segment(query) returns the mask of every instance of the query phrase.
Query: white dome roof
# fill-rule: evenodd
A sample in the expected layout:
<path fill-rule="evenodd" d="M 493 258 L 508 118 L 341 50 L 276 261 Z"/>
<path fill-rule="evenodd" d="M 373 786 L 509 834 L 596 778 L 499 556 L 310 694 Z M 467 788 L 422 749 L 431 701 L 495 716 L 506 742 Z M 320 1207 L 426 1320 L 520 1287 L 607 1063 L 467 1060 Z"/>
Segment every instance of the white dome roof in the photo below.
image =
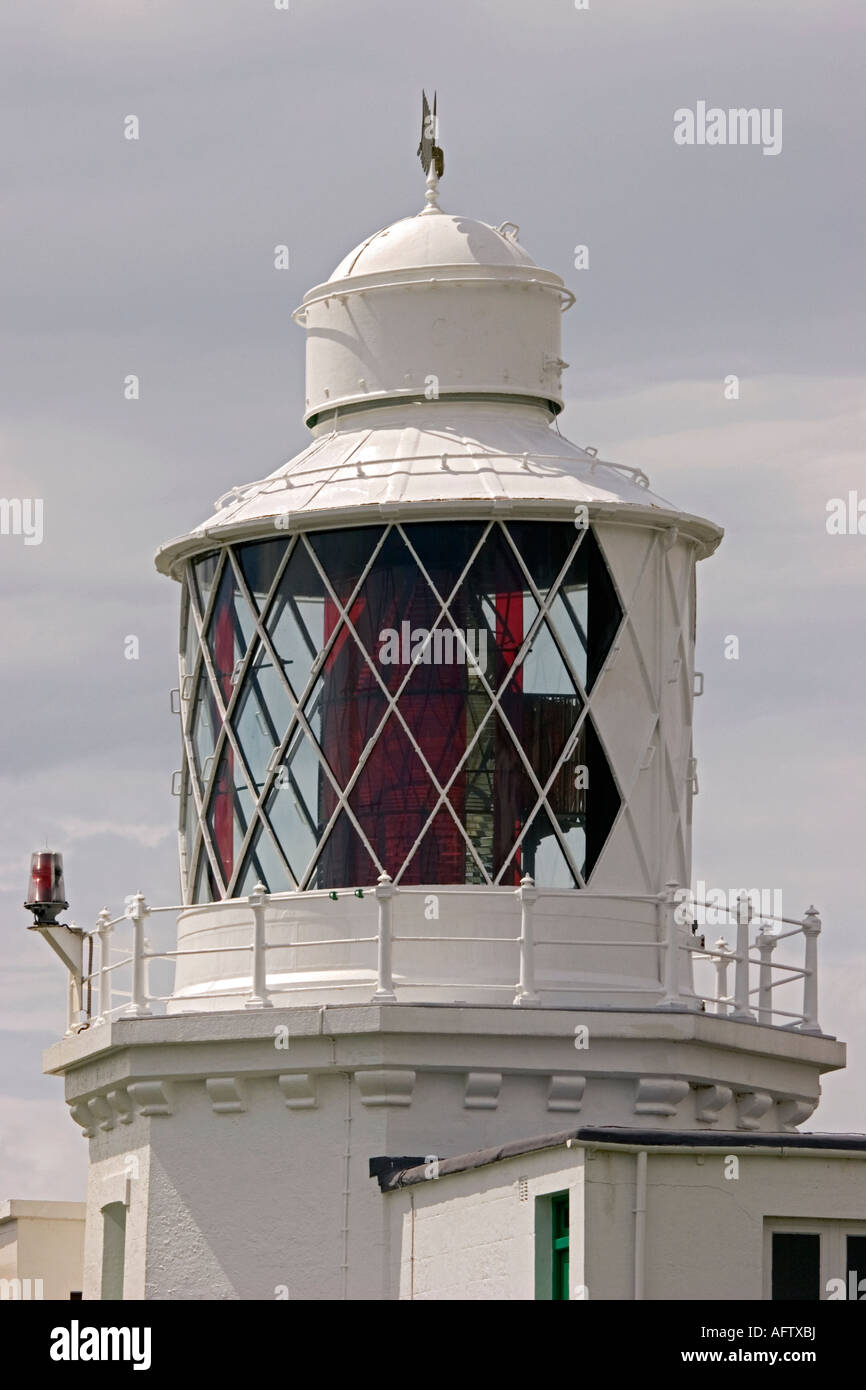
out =
<path fill-rule="evenodd" d="M 534 266 L 535 262 L 516 240 L 517 227 L 505 222 L 500 230 L 475 219 L 447 213 L 435 208 L 402 219 L 377 232 L 356 246 L 336 267 L 329 278 L 329 283 L 352 277 L 413 268 L 455 266 Z"/>
<path fill-rule="evenodd" d="M 560 313 L 574 301 L 559 275 L 538 267 L 516 239 L 518 228 L 510 221 L 498 228 L 430 206 L 415 216 L 404 218 L 363 241 L 336 267 L 330 279 L 308 291 L 294 317 L 307 329 L 306 421 L 311 427 L 324 416 L 384 401 L 458 395 L 522 397 L 541 401 L 554 413 L 563 407 Z"/>

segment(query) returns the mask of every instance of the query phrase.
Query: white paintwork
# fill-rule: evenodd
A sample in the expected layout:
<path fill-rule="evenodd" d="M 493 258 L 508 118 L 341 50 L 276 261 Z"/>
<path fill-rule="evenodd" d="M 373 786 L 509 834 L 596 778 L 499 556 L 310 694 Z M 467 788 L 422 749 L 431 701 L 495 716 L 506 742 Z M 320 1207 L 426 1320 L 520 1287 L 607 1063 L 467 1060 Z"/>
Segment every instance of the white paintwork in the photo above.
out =
<path fill-rule="evenodd" d="M 85 1203 L 44 1200 L 13 1200 L 0 1201 L 0 1280 L 22 1280 L 22 1293 L 48 1300 L 69 1300 L 70 1291 L 83 1289 L 85 1221 Z"/>
<path fill-rule="evenodd" d="M 473 1171 L 455 1173 L 389 1193 L 383 1200 L 397 1214 L 401 1251 L 400 1298 L 420 1300 L 529 1300 L 551 1296 L 544 1283 L 551 1242 L 545 1201 L 552 1193 L 570 1193 L 570 1282 L 573 1300 L 631 1300 L 635 1298 L 635 1216 L 641 1167 L 646 1169 L 643 1298 L 651 1300 L 764 1300 L 770 1295 L 770 1237 L 773 1230 L 815 1231 L 822 1235 L 821 1287 L 826 1298 L 828 1279 L 847 1279 L 843 1236 L 866 1234 L 866 1155 L 860 1152 L 836 1153 L 795 1150 L 729 1150 L 738 1160 L 738 1178 L 725 1178 L 727 1152 L 617 1151 L 614 1146 L 585 1147 L 577 1142 L 510 1158 Z M 521 1180 L 525 1180 L 527 1197 L 521 1201 Z"/>
<path fill-rule="evenodd" d="M 641 1125 L 664 1129 L 702 1127 L 783 1129 L 806 1118 L 817 1102 L 820 1074 L 844 1064 L 844 1047 L 832 1040 L 688 1013 L 367 1004 L 219 1013 L 114 1021 L 60 1042 L 46 1054 L 46 1069 L 65 1076 L 67 1102 L 91 1145 L 85 1297 L 99 1297 L 103 1208 L 107 1202 L 128 1202 L 125 1297 L 270 1298 L 283 1285 L 293 1298 L 396 1298 L 400 1239 L 389 1232 L 386 1202 L 367 1172 L 374 1155 L 448 1156 L 580 1124 Z M 588 1026 L 588 1048 L 575 1049 L 575 1024 Z M 350 1171 L 348 1220 L 343 1222 L 346 1163 Z M 284 1029 L 288 1047 L 276 1045 Z"/>
<path fill-rule="evenodd" d="M 380 232 L 349 254 L 325 283 L 309 290 L 297 315 L 307 330 L 306 419 L 362 402 L 405 396 L 490 393 L 538 398 L 555 409 L 562 409 L 561 310 L 574 300 L 556 274 L 538 268 L 513 236 L 482 223 L 429 208 L 417 216 L 405 219 Z"/>
<path fill-rule="evenodd" d="M 179 560 L 208 549 L 221 540 L 290 534 L 293 530 L 364 524 L 372 518 L 425 520 L 505 514 L 525 515 L 529 518 L 574 519 L 576 505 L 587 504 L 591 519 L 621 520 L 624 525 L 668 531 L 675 526 L 682 537 L 697 541 L 699 557 L 713 552 L 722 537 L 721 527 L 679 510 L 614 465 L 592 457 L 549 426 L 549 414 L 534 406 L 509 402 L 427 402 L 399 403 L 349 415 L 337 430 L 322 425 L 311 445 L 265 479 L 236 488 L 209 519 L 187 536 L 166 544 L 157 555 L 157 566 L 163 573 L 175 573 Z"/>

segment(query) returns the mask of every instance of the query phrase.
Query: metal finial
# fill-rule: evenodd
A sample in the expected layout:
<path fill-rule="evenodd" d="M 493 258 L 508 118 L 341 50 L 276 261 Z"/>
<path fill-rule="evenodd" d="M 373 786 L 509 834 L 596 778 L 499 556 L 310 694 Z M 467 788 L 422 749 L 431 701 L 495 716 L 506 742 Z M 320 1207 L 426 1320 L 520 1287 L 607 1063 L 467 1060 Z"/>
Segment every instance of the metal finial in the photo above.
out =
<path fill-rule="evenodd" d="M 435 171 L 435 167 L 431 164 L 426 180 L 426 189 L 425 198 L 426 206 L 425 211 L 440 211 L 438 199 L 439 195 L 439 177 Z"/>
<path fill-rule="evenodd" d="M 427 177 L 426 181 L 427 189 L 425 196 L 426 205 L 424 212 L 439 211 L 438 198 L 438 183 L 444 172 L 444 153 L 438 142 L 437 96 L 435 92 L 432 112 L 426 97 L 426 93 L 422 91 L 422 123 L 421 138 L 417 152 Z"/>

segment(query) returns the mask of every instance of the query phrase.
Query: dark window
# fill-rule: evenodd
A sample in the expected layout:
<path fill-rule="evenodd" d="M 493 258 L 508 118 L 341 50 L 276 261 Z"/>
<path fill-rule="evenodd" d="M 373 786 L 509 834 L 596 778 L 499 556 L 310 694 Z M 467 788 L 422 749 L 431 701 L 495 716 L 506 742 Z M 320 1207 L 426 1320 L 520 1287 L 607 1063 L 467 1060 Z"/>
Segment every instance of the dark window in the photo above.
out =
<path fill-rule="evenodd" d="M 568 1192 L 551 1197 L 552 1219 L 552 1273 L 551 1298 L 555 1301 L 569 1301 L 569 1197 Z"/>
<path fill-rule="evenodd" d="M 818 1301 L 820 1297 L 820 1238 L 818 1234 L 784 1233 L 775 1232 L 772 1237 L 772 1301 Z"/>
<path fill-rule="evenodd" d="M 848 1235 L 847 1240 L 847 1298 L 861 1301 L 866 1299 L 866 1235 Z"/>

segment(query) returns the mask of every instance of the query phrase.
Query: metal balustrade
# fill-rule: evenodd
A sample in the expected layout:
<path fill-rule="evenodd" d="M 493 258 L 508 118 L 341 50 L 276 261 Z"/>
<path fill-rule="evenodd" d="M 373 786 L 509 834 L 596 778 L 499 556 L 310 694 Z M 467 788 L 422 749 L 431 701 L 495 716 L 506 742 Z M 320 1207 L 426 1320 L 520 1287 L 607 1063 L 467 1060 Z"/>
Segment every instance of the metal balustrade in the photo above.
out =
<path fill-rule="evenodd" d="M 512 935 L 400 934 L 399 901 L 412 897 L 444 896 L 467 889 L 399 887 L 384 872 L 374 887 L 330 891 L 327 899 L 373 896 L 377 904 L 377 934 L 290 942 L 289 949 L 367 945 L 375 949 L 376 986 L 370 1002 L 400 1002 L 400 990 L 431 984 L 395 971 L 403 943 L 429 942 L 451 947 L 497 945 L 514 952 L 514 1007 L 541 1007 L 545 993 L 562 992 L 536 982 L 537 951 L 543 947 L 579 955 L 587 949 L 646 950 L 656 953 L 657 983 L 589 983 L 586 995 L 658 993 L 656 1008 L 707 1011 L 732 1019 L 819 1034 L 817 952 L 822 919 L 811 905 L 800 920 L 765 915 L 756 923 L 748 896 L 741 895 L 735 911 L 689 899 L 689 906 L 709 907 L 734 919 L 737 934 L 733 948 L 721 937 L 712 948 L 677 918 L 683 891 L 673 882 L 659 895 L 580 892 L 580 900 L 656 904 L 656 939 L 553 939 L 537 936 L 537 904 L 546 895 L 527 874 L 517 888 L 472 887 L 471 894 L 495 895 L 505 904 L 516 898 L 518 931 Z M 248 988 L 219 990 L 208 986 L 199 999 L 232 999 L 247 1010 L 273 1007 L 272 993 L 286 994 L 284 986 L 268 991 L 267 952 L 287 949 L 287 943 L 267 940 L 267 905 L 309 901 L 310 892 L 269 893 L 260 883 L 249 897 L 193 906 L 150 907 L 140 892 L 129 899 L 127 911 L 114 919 L 103 908 L 93 932 L 85 934 L 88 962 L 93 962 L 95 943 L 99 960 L 78 980 L 70 980 L 68 1034 L 113 1018 L 145 1018 L 177 997 L 171 993 L 159 995 L 149 992 L 149 966 L 154 961 L 172 962 L 190 956 L 240 954 L 249 962 Z M 162 950 L 152 950 L 144 934 L 147 918 L 161 913 L 214 914 L 241 906 L 249 907 L 249 943 Z M 682 952 L 690 956 L 689 980 L 695 963 L 708 963 L 714 971 L 714 990 L 703 994 L 682 982 Z M 772 959 L 777 945 L 799 935 L 804 942 L 802 966 Z M 802 980 L 802 1009 L 798 1012 L 780 1007 L 774 992 Z M 122 924 L 129 928 L 130 947 L 117 957 L 112 946 L 113 932 Z M 117 989 L 113 976 L 128 969 L 129 989 Z M 359 988 L 358 982 L 332 981 L 326 989 Z M 90 1003 L 94 984 L 98 993 L 98 1010 L 94 1015 Z M 734 965 L 733 992 L 729 992 L 730 967 Z"/>

